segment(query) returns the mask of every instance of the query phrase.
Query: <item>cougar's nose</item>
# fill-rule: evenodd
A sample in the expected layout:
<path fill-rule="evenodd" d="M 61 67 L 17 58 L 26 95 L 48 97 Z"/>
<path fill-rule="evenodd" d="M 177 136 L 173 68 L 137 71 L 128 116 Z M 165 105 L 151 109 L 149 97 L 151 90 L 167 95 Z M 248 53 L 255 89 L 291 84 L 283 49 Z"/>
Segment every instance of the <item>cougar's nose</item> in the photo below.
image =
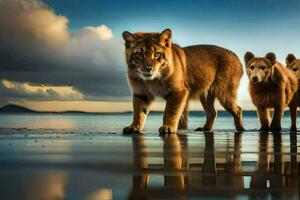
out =
<path fill-rule="evenodd" d="M 147 66 L 146 68 L 145 66 L 145 69 L 147 72 L 151 72 L 152 71 L 152 67 L 151 66 Z"/>

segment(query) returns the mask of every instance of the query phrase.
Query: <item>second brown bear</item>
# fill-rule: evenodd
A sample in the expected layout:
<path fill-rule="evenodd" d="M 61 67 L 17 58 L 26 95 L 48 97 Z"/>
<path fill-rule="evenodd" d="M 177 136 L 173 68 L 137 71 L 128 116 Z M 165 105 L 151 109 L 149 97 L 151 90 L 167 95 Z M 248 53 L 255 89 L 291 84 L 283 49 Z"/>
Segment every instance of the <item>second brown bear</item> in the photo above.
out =
<path fill-rule="evenodd" d="M 261 123 L 261 131 L 281 131 L 281 119 L 284 113 L 284 109 L 292 100 L 294 95 L 297 90 L 298 86 L 298 81 L 295 75 L 284 66 L 280 63 L 276 61 L 276 55 L 270 52 L 264 57 L 255 57 L 253 53 L 247 52 L 244 57 L 245 62 L 246 66 L 247 75 L 249 79 L 249 85 L 250 95 L 253 103 L 257 108 L 258 116 Z M 274 107 L 274 111 L 273 118 L 270 125 L 270 111 Z"/>
<path fill-rule="evenodd" d="M 299 88 L 300 84 L 298 84 L 298 89 L 293 99 L 290 103 L 289 105 L 291 117 L 291 122 L 292 120 L 291 127 L 290 131 L 297 131 L 296 121 L 297 113 L 297 107 L 299 107 L 300 105 L 300 92 Z M 288 54 L 288 57 L 287 55 L 286 60 L 287 68 L 295 75 L 299 83 L 300 77 L 300 59 L 296 59 L 296 57 L 292 54 Z"/>

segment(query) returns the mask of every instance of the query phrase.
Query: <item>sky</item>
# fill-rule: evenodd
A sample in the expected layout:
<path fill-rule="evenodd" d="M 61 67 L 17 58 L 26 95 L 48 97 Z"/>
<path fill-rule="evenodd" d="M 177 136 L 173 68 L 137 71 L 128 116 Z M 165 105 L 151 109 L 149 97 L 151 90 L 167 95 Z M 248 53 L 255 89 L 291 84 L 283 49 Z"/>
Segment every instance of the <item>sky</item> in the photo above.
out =
<path fill-rule="evenodd" d="M 170 27 L 173 33 L 172 40 L 179 45 L 184 46 L 199 44 L 213 44 L 227 48 L 235 52 L 243 63 L 243 56 L 246 51 L 251 51 L 258 56 L 262 56 L 271 51 L 275 52 L 279 61 L 284 62 L 286 54 L 293 53 L 300 58 L 300 1 L 296 0 L 281 1 L 277 0 L 219 0 L 195 1 L 189 0 L 157 1 L 139 1 L 87 0 L 83 1 L 75 0 L 0 0 L 0 106 L 13 103 L 44 111 L 78 110 L 96 112 L 114 112 L 131 110 L 131 97 L 126 78 L 126 67 L 123 42 L 121 35 L 123 31 L 158 32 Z M 239 89 L 238 102 L 246 110 L 255 109 L 249 96 L 247 77 L 244 73 Z M 162 110 L 165 102 L 158 100 L 153 109 Z M 194 102 L 190 108 L 194 110 L 201 109 L 200 102 Z M 222 109 L 218 104 L 217 108 Z"/>

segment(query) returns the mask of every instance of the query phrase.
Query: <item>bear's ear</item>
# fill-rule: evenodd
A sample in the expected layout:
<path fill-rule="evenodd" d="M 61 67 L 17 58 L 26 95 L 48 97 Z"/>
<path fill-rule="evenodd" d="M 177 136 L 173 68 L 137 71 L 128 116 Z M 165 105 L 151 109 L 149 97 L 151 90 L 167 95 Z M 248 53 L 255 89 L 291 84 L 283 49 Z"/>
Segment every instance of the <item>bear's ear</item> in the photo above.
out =
<path fill-rule="evenodd" d="M 247 64 L 251 59 L 255 57 L 253 53 L 249 52 L 246 52 L 244 56 L 244 59 L 246 66 Z"/>
<path fill-rule="evenodd" d="M 296 61 L 296 57 L 292 54 L 288 54 L 286 58 L 286 64 L 288 65 L 294 61 L 295 59 Z"/>
<path fill-rule="evenodd" d="M 276 55 L 272 52 L 270 52 L 266 54 L 265 58 L 267 58 L 271 63 L 273 66 L 276 62 Z"/>
<path fill-rule="evenodd" d="M 171 29 L 166 29 L 160 33 L 159 36 L 159 41 L 162 46 L 167 47 L 171 47 L 171 39 L 172 33 Z"/>
<path fill-rule="evenodd" d="M 135 35 L 127 31 L 124 31 L 122 34 L 123 39 L 127 42 L 129 42 L 127 43 L 133 42 L 137 39 Z"/>

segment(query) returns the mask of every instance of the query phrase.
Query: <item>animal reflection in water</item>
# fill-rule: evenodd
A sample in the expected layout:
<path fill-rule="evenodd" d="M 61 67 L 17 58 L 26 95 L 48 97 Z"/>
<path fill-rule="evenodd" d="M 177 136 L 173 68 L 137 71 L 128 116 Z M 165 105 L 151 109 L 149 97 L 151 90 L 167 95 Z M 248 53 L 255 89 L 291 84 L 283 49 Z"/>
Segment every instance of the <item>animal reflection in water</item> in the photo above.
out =
<path fill-rule="evenodd" d="M 146 199 L 150 198 L 161 197 L 162 194 L 167 196 L 171 199 L 173 195 L 178 199 L 185 199 L 185 196 L 180 197 L 180 193 L 182 193 L 187 187 L 188 181 L 186 176 L 184 176 L 184 171 L 187 171 L 188 164 L 186 158 L 188 157 L 183 154 L 187 152 L 186 148 L 187 146 L 187 141 L 186 137 L 180 137 L 175 134 L 169 134 L 162 138 L 163 142 L 163 168 L 156 172 L 162 172 L 164 175 L 164 184 L 163 188 L 148 188 L 149 180 L 149 175 L 147 172 L 151 172 L 145 138 L 139 135 L 133 136 L 132 139 L 134 155 L 134 161 L 135 169 L 138 173 L 133 176 L 132 192 L 130 194 L 129 199 Z"/>
<path fill-rule="evenodd" d="M 260 133 L 259 144 L 258 159 L 256 171 L 254 172 L 250 183 L 250 187 L 254 189 L 267 189 L 274 190 L 284 188 L 296 188 L 300 185 L 299 182 L 299 169 L 300 171 L 299 163 L 297 163 L 297 135 L 293 133 L 290 134 L 290 153 L 289 158 L 284 159 L 285 155 L 283 150 L 282 139 L 282 134 L 273 134 L 273 144 L 271 147 L 270 135 L 265 133 Z M 280 196 L 280 194 L 275 194 L 275 196 L 279 198 L 285 196 Z M 285 160 L 289 160 L 289 162 L 283 161 Z M 250 195 L 258 195 L 254 193 Z"/>
<path fill-rule="evenodd" d="M 283 197 L 280 191 L 290 191 L 291 195 L 298 194 L 299 178 L 299 164 L 297 161 L 297 134 L 290 134 L 290 144 L 286 144 L 285 150 L 283 152 L 282 137 L 280 133 L 273 134 L 265 133 L 259 133 L 257 147 L 253 145 L 255 151 L 251 157 L 242 154 L 250 154 L 244 150 L 247 153 L 242 152 L 242 143 L 245 142 L 248 147 L 247 141 L 242 141 L 242 135 L 236 132 L 231 140 L 225 140 L 226 138 L 216 141 L 213 133 L 204 133 L 205 143 L 204 145 L 200 137 L 196 143 L 194 138 L 192 143 L 188 145 L 188 137 L 185 135 L 167 135 L 162 137 L 163 145 L 162 151 L 163 163 L 157 165 L 154 158 L 160 156 L 159 146 L 151 149 L 147 145 L 147 138 L 140 135 L 136 135 L 132 137 L 133 151 L 133 155 L 135 170 L 132 181 L 132 189 L 129 195 L 128 199 L 154 199 L 158 198 L 179 199 L 187 199 L 204 195 L 224 195 L 235 199 L 238 195 L 257 196 L 264 196 L 270 194 L 276 197 Z M 163 184 L 154 184 L 153 181 L 158 176 L 162 176 Z M 253 161 L 253 157 L 257 156 L 257 159 Z"/>

